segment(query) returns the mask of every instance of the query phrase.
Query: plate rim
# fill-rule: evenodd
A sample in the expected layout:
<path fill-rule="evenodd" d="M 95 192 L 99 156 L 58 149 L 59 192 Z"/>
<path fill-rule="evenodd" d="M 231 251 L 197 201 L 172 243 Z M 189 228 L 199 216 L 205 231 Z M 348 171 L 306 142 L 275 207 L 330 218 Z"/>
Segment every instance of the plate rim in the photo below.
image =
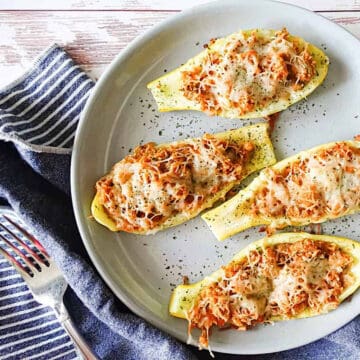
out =
<path fill-rule="evenodd" d="M 101 75 L 93 88 L 80 117 L 74 141 L 73 150 L 71 160 L 70 179 L 72 204 L 77 225 L 82 241 L 91 260 L 102 279 L 109 287 L 115 296 L 137 315 L 165 333 L 169 334 L 186 345 L 187 341 L 187 333 L 179 334 L 170 328 L 166 328 L 166 323 L 155 315 L 146 311 L 142 307 L 138 307 L 133 299 L 124 292 L 119 292 L 118 284 L 113 280 L 102 264 L 103 261 L 97 255 L 93 243 L 87 237 L 87 233 L 82 222 L 81 205 L 81 200 L 78 195 L 79 193 L 79 183 L 77 180 L 77 164 L 80 155 L 79 146 L 86 124 L 86 120 L 87 116 L 90 112 L 97 95 L 105 85 L 112 72 L 135 50 L 145 42 L 153 38 L 173 23 L 178 22 L 195 12 L 227 5 L 235 4 L 238 5 L 242 3 L 246 4 L 247 0 L 216 0 L 188 8 L 176 14 L 170 16 L 139 35 L 117 54 Z M 248 351 L 244 352 L 240 350 L 232 351 L 218 344 L 213 351 L 227 354 L 246 355 L 266 354 L 295 349 L 314 342 L 338 330 L 356 318 L 359 314 L 352 317 L 349 321 L 326 332 L 321 336 L 316 336 L 311 340 L 303 342 L 295 346 L 278 346 L 272 350 Z M 284 7 L 293 8 L 320 18 L 329 24 L 335 26 L 353 39 L 360 41 L 357 37 L 348 30 L 320 14 L 297 5 L 273 0 L 253 0 L 253 3 L 270 3 L 279 4 Z M 198 345 L 194 343 L 190 344 L 194 346 Z"/>

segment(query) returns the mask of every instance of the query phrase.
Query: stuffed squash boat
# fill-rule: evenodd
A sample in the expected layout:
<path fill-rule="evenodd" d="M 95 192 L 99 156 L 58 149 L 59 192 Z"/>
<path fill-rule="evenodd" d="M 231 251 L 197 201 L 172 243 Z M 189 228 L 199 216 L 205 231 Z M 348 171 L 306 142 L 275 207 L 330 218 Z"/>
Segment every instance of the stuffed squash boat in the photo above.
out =
<path fill-rule="evenodd" d="M 114 165 L 110 173 L 101 178 L 96 184 L 96 195 L 92 204 L 92 215 L 99 222 L 113 231 L 120 230 L 140 234 L 149 234 L 168 227 L 177 225 L 197 215 L 203 210 L 211 206 L 217 201 L 224 198 L 228 191 L 251 173 L 275 163 L 275 158 L 271 142 L 268 133 L 268 124 L 259 124 L 212 135 L 206 134 L 201 138 L 189 139 L 177 142 L 155 146 L 152 142 L 136 148 L 133 153 Z"/>
<path fill-rule="evenodd" d="M 206 49 L 191 59 L 184 65 L 161 77 L 149 83 L 148 87 L 151 91 L 157 103 L 159 111 L 188 110 L 202 111 L 209 115 L 216 115 L 228 118 L 257 118 L 267 116 L 285 109 L 294 103 L 306 97 L 322 83 L 326 76 L 329 62 L 327 57 L 320 49 L 300 38 L 290 35 L 285 28 L 281 31 L 256 29 L 240 31 L 223 38 L 211 40 Z"/>
<path fill-rule="evenodd" d="M 283 160 L 273 166 L 266 169 L 247 187 L 231 199 L 218 207 L 204 214 L 203 218 L 218 239 L 222 240 L 236 233 L 257 225 L 267 225 L 268 234 L 275 230 L 290 226 L 300 226 L 312 223 L 320 223 L 360 211 L 360 141 L 345 141 L 331 143 L 319 146 Z"/>
<path fill-rule="evenodd" d="M 343 301 L 357 290 L 360 285 L 360 243 L 349 239 L 324 235 L 313 235 L 305 233 L 282 233 L 256 241 L 239 252 L 230 263 L 198 282 L 190 285 L 180 285 L 175 288 L 170 301 L 169 312 L 174 316 L 188 320 L 188 335 L 191 336 L 191 331 L 196 328 L 201 330 L 199 341 L 199 347 L 209 347 L 209 337 L 213 326 L 246 330 L 260 323 L 309 317 L 326 313 L 334 309 Z"/>

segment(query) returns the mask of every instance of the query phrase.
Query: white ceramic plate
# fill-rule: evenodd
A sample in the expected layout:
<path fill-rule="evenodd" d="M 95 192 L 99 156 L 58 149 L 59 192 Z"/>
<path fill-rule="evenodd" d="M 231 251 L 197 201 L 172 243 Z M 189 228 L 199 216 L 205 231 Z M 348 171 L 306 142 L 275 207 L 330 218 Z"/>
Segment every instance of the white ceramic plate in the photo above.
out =
<path fill-rule="evenodd" d="M 357 39 L 340 27 L 324 18 L 304 9 L 280 3 L 256 0 L 234 1 L 212 3 L 186 11 L 155 27 L 136 40 L 114 60 L 97 84 L 87 104 L 78 129 L 72 164 L 72 185 L 73 203 L 79 228 L 86 247 L 97 269 L 115 294 L 133 311 L 153 324 L 181 340 L 186 341 L 186 322 L 169 316 L 167 307 L 172 288 L 182 282 L 182 275 L 188 275 L 191 282 L 197 281 L 231 259 L 234 254 L 249 243 L 261 237 L 257 229 L 246 231 L 222 243 L 218 242 L 200 218 L 152 236 L 137 236 L 124 233 L 112 233 L 89 218 L 95 181 L 140 143 L 151 141 L 162 142 L 202 135 L 205 131 L 214 132 L 249 125 L 252 121 L 230 120 L 210 117 L 191 111 L 158 113 L 151 95 L 146 88 L 147 83 L 179 65 L 202 50 L 202 45 L 213 37 L 224 36 L 240 29 L 255 28 L 281 28 L 286 26 L 291 33 L 298 35 L 324 49 L 331 60 L 328 77 L 323 85 L 307 100 L 293 106 L 282 114 L 274 132 L 273 141 L 279 159 L 319 144 L 337 140 L 350 139 L 359 132 L 360 112 L 360 47 Z M 297 347 L 320 338 L 344 325 L 360 312 L 360 292 L 329 315 L 309 319 L 282 322 L 271 326 L 260 326 L 247 332 L 228 331 L 214 332 L 211 341 L 213 350 L 227 353 L 248 354 L 273 352 Z M 327 223 L 324 227 L 325 232 L 356 238 L 360 235 L 359 224 L 360 217 L 357 215 Z"/>

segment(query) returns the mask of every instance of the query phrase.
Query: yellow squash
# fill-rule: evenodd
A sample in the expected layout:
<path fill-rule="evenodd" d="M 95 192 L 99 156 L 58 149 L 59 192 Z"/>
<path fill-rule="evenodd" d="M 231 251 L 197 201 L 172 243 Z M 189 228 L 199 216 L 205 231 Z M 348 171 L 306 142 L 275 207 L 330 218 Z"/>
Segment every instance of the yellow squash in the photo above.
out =
<path fill-rule="evenodd" d="M 354 141 L 345 141 L 343 142 L 335 142 L 322 145 L 316 147 L 299 153 L 283 160 L 274 165 L 268 169 L 264 169 L 248 186 L 226 202 L 202 215 L 202 217 L 208 225 L 218 240 L 223 240 L 239 232 L 258 225 L 268 225 L 273 229 L 281 229 L 287 226 L 300 226 L 307 225 L 311 223 L 321 223 L 328 220 L 355 213 L 360 210 L 360 208 L 349 208 L 345 211 L 337 215 L 326 214 L 316 221 L 304 218 L 295 221 L 285 217 L 265 216 L 252 214 L 251 208 L 255 200 L 254 194 L 263 188 L 265 184 L 270 170 L 278 171 L 280 172 L 301 158 L 306 158 L 310 155 L 326 149 L 331 148 L 337 144 L 343 143 L 355 148 L 360 148 L 360 142 Z"/>
<path fill-rule="evenodd" d="M 151 91 L 158 106 L 159 112 L 164 112 L 178 110 L 192 110 L 201 111 L 201 104 L 193 100 L 190 100 L 183 95 L 182 74 L 184 71 L 188 71 L 202 64 L 210 52 L 217 51 L 221 52 L 227 40 L 230 36 L 218 39 L 205 50 L 189 60 L 182 66 L 151 82 L 147 86 Z M 269 103 L 263 107 L 256 107 L 251 111 L 239 115 L 237 108 L 223 108 L 218 115 L 227 118 L 258 118 L 267 116 L 284 110 L 293 104 L 308 96 L 311 93 L 323 82 L 327 74 L 329 61 L 327 57 L 320 49 L 300 38 L 289 35 L 290 41 L 295 41 L 303 47 L 307 46 L 307 48 L 316 63 L 316 74 L 301 90 L 293 90 L 290 86 L 287 89 L 290 95 L 289 99 L 279 98 Z M 256 29 L 254 30 L 243 30 L 244 37 L 247 38 L 255 31 L 258 36 L 266 40 L 273 38 L 276 32 L 275 30 L 266 30 Z"/>
<path fill-rule="evenodd" d="M 354 276 L 354 283 L 343 290 L 339 297 L 340 303 L 354 293 L 360 287 L 360 243 L 346 238 L 324 235 L 316 235 L 300 233 L 283 233 L 264 238 L 252 243 L 240 251 L 232 260 L 238 262 L 248 257 L 249 252 L 260 248 L 264 249 L 283 243 L 292 243 L 306 239 L 310 239 L 316 241 L 330 242 L 340 247 L 343 251 L 352 256 L 354 261 L 350 270 L 350 274 Z M 189 285 L 180 285 L 175 288 L 171 297 L 169 305 L 169 311 L 171 315 L 181 318 L 186 319 L 186 315 L 188 311 L 192 306 L 197 296 L 202 288 L 212 283 L 217 282 L 224 277 L 224 271 L 221 267 L 220 269 L 196 283 Z M 321 314 L 309 308 L 305 308 L 301 313 L 297 314 L 294 318 L 302 318 L 314 316 Z M 269 319 L 271 321 L 278 321 L 283 320 L 286 318 L 277 317 Z"/>
<path fill-rule="evenodd" d="M 244 165 L 243 174 L 243 179 L 252 173 L 276 162 L 272 144 L 268 132 L 268 123 L 260 123 L 255 125 L 245 127 L 216 134 L 213 135 L 220 139 L 235 141 L 240 143 L 251 142 L 255 145 L 255 149 L 249 161 Z M 229 183 L 217 193 L 206 200 L 200 210 L 198 210 L 189 216 L 189 214 L 178 213 L 164 222 L 156 229 L 149 232 L 136 232 L 139 234 L 146 234 L 155 232 L 169 227 L 178 225 L 196 216 L 201 211 L 212 206 L 216 202 L 224 198 L 227 192 L 240 182 Z M 95 194 L 91 207 L 92 214 L 96 221 L 105 226 L 112 231 L 118 231 L 115 222 L 108 215 L 99 201 L 99 197 Z M 184 140 L 171 144 L 187 143 L 188 140 Z M 157 145 L 160 146 L 167 146 L 167 144 Z"/>

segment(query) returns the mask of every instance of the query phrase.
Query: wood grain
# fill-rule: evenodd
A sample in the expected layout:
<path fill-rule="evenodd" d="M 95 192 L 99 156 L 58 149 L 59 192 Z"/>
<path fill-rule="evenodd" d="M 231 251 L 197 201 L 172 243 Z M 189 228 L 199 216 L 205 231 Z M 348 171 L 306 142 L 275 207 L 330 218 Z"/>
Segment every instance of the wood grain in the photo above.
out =
<path fill-rule="evenodd" d="M 209 2 L 209 0 L 183 0 L 179 1 L 165 0 L 76 0 L 29 0 L 0 0 L 0 10 L 15 10 L 13 9 L 27 10 L 112 10 L 182 10 L 198 4 Z M 360 0 L 282 0 L 282 2 L 290 3 L 313 10 L 320 11 L 351 11 L 360 10 Z"/>
<path fill-rule="evenodd" d="M 121 11 L 73 11 L 69 12 L 55 11 L 0 11 L 0 87 L 5 85 L 20 75 L 46 47 L 55 42 L 64 47 L 79 64 L 95 78 L 99 76 L 115 56 L 133 39 L 164 19 L 172 15 L 172 12 L 136 11 L 125 12 Z M 344 13 L 333 12 L 323 14 L 342 25 L 360 39 L 360 14 L 356 12 Z"/>
<path fill-rule="evenodd" d="M 142 33 L 171 14 L 167 12 L 132 12 L 128 13 L 120 12 L 73 12 L 69 13 L 40 11 L 35 12 L 21 11 L 17 12 L 0 12 L 0 75 L 0 85 L 3 85 L 16 77 L 47 47 L 55 42 L 62 46 L 68 51 L 75 61 L 80 64 L 96 78 L 108 63 L 129 43 L 138 35 Z"/>

